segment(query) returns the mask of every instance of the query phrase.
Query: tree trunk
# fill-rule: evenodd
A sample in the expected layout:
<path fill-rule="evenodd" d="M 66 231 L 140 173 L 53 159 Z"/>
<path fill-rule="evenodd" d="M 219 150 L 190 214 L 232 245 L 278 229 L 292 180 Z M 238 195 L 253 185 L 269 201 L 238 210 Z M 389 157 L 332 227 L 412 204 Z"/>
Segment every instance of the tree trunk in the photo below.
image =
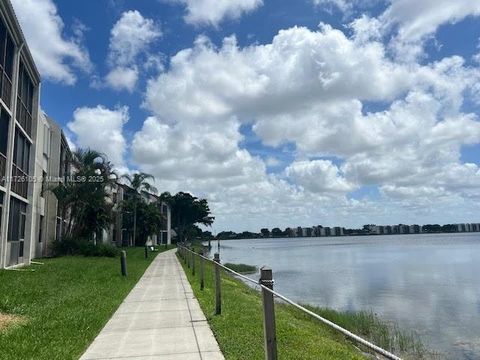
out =
<path fill-rule="evenodd" d="M 70 212 L 69 220 L 66 231 L 65 235 L 67 238 L 71 238 L 72 233 L 73 217 L 73 211 Z M 67 212 L 65 208 L 62 212 L 62 217 L 65 218 Z"/>
<path fill-rule="evenodd" d="M 137 206 L 135 202 L 134 207 L 134 211 L 133 228 L 133 244 L 135 247 L 136 243 L 136 229 L 137 211 Z"/>

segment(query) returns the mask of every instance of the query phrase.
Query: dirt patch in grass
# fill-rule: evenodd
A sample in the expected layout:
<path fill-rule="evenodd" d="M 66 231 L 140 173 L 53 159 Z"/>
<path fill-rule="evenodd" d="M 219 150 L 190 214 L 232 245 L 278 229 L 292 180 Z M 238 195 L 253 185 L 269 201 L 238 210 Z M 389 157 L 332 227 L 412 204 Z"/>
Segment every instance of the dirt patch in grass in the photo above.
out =
<path fill-rule="evenodd" d="M 18 325 L 22 325 L 22 324 L 26 323 L 26 318 L 18 315 L 6 314 L 4 314 L 0 313 L 0 332 L 2 332 L 6 330 L 11 327 Z"/>

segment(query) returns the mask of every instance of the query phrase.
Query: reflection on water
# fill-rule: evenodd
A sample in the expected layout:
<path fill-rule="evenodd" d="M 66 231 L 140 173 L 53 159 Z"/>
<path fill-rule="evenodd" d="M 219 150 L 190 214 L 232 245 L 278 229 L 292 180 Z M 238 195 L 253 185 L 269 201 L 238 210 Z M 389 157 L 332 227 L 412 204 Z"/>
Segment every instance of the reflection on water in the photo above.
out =
<path fill-rule="evenodd" d="M 222 262 L 243 263 L 259 266 L 268 265 L 274 272 L 276 290 L 300 302 L 342 310 L 372 310 L 384 319 L 396 321 L 402 328 L 415 330 L 429 347 L 443 353 L 447 359 L 480 359 L 480 234 L 407 235 L 330 238 L 266 239 L 222 241 L 220 250 Z M 215 242 L 213 249 L 218 250 Z"/>

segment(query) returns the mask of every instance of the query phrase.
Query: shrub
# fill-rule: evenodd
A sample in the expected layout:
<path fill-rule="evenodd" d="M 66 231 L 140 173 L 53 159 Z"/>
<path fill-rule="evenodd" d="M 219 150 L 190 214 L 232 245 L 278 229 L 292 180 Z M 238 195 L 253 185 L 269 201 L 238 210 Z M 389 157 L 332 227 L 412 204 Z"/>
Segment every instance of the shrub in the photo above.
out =
<path fill-rule="evenodd" d="M 228 268 L 241 274 L 247 274 L 256 273 L 257 271 L 257 267 L 252 265 L 243 264 L 239 264 L 227 263 L 223 265 L 227 267 L 229 267 Z"/>
<path fill-rule="evenodd" d="M 81 255 L 91 257 L 115 257 L 119 254 L 119 250 L 115 247 L 111 245 L 107 244 L 98 244 L 96 246 L 93 242 L 83 239 L 64 239 L 60 241 L 54 241 L 53 245 L 53 249 L 56 256 L 67 255 Z"/>

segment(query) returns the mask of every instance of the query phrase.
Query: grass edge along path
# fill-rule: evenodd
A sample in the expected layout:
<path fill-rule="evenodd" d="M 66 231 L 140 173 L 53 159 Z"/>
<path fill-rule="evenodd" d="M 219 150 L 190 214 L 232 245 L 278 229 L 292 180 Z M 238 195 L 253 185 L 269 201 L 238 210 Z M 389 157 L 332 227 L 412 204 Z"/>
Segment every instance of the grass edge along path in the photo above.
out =
<path fill-rule="evenodd" d="M 69 256 L 37 260 L 44 265 L 32 265 L 21 269 L 27 271 L 16 271 L 0 270 L 0 313 L 17 315 L 25 319 L 25 323 L 3 330 L 0 334 L 0 359 L 35 359 L 44 360 L 59 359 L 66 360 L 79 358 L 105 325 L 157 255 L 166 250 L 163 246 L 158 251 L 149 253 L 148 259 L 144 259 L 144 247 L 127 249 L 127 259 L 128 277 L 124 278 L 120 273 L 120 258 Z"/>
<path fill-rule="evenodd" d="M 189 281 L 224 355 L 227 360 L 248 359 L 264 359 L 262 302 L 260 292 L 248 286 L 241 281 L 222 271 L 222 315 L 218 316 L 214 315 L 215 307 L 214 273 L 212 264 L 205 261 L 205 289 L 201 292 L 199 282 L 199 260 L 196 256 L 196 276 L 192 275 L 191 269 L 179 258 Z M 288 304 L 276 303 L 276 315 L 277 343 L 279 358 L 296 360 L 301 359 L 367 359 L 372 357 L 359 349 L 359 346 L 338 332 Z M 432 358 L 423 345 L 414 335 L 387 324 L 371 312 L 342 312 L 303 305 L 321 316 L 393 352 L 405 359 L 423 359 Z"/>

